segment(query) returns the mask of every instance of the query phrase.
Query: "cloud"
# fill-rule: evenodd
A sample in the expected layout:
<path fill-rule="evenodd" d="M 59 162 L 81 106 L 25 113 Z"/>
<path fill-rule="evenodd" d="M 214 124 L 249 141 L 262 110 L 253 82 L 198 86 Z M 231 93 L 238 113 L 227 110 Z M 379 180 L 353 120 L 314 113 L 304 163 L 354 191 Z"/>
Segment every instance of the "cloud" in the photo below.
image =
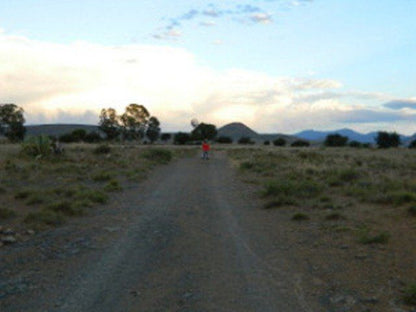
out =
<path fill-rule="evenodd" d="M 235 22 L 246 25 L 255 24 L 269 24 L 273 23 L 273 14 L 269 12 L 266 8 L 271 8 L 275 11 L 281 10 L 285 10 L 307 4 L 313 2 L 308 0 L 299 0 L 295 1 L 287 0 L 258 0 L 256 5 L 248 4 L 242 1 L 235 1 L 231 6 L 221 1 L 221 6 L 211 3 L 196 9 L 190 9 L 176 16 L 168 18 L 168 22 L 161 26 L 161 28 L 151 35 L 156 39 L 168 40 L 172 37 L 166 35 L 166 31 L 177 30 L 185 26 L 184 24 L 197 19 L 199 25 L 204 27 L 209 26 L 213 26 L 213 21 L 206 22 L 203 19 L 207 17 L 214 19 L 218 19 L 222 18 L 227 19 L 232 22 Z"/>
<path fill-rule="evenodd" d="M 400 110 L 406 108 L 413 109 L 411 110 L 416 110 L 416 99 L 400 99 L 398 100 L 393 100 L 383 104 L 383 106 L 394 110 Z"/>
<path fill-rule="evenodd" d="M 164 46 L 129 45 L 123 46 L 108 46 L 79 42 L 68 44 L 55 44 L 8 35 L 3 32 L 0 36 L 0 103 L 14 103 L 24 108 L 28 124 L 57 122 L 68 123 L 97 123 L 99 113 L 102 108 L 112 107 L 121 113 L 129 103 L 137 103 L 145 105 L 151 113 L 161 120 L 163 131 L 189 130 L 189 120 L 194 117 L 220 126 L 228 122 L 241 121 L 261 132 L 293 132 L 307 128 L 335 128 L 340 125 L 357 125 L 363 128 L 377 125 L 381 123 L 406 127 L 407 131 L 416 131 L 415 115 L 408 111 L 392 111 L 390 107 L 365 105 L 352 105 L 351 100 L 363 98 L 372 103 L 391 98 L 387 95 L 344 90 L 341 82 L 329 79 L 278 77 L 259 72 L 240 69 L 214 70 L 200 64 L 195 56 L 184 49 Z"/>
<path fill-rule="evenodd" d="M 336 118 L 338 122 L 339 121 L 345 123 L 384 123 L 386 122 L 391 123 L 401 121 L 416 120 L 416 114 L 408 114 L 394 113 L 386 111 L 379 110 L 363 109 L 356 109 L 358 110 L 345 111 Z"/>
<path fill-rule="evenodd" d="M 200 23 L 201 26 L 210 27 L 214 26 L 217 24 L 213 21 L 205 21 Z"/>
<path fill-rule="evenodd" d="M 268 24 L 273 22 L 273 18 L 272 18 L 271 14 L 265 13 L 255 13 L 250 16 L 251 21 L 255 22 L 256 23 Z"/>

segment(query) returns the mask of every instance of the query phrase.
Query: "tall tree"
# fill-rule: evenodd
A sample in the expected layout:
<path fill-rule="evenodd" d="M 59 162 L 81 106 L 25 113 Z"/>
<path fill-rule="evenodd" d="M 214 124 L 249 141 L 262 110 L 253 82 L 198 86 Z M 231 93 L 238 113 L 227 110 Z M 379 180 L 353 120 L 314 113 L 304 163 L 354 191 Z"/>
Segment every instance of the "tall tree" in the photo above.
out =
<path fill-rule="evenodd" d="M 125 139 L 142 139 L 145 134 L 149 120 L 150 115 L 147 109 L 143 105 L 135 104 L 131 104 L 125 108 L 125 112 L 120 118 L 121 122 L 123 126 L 123 135 Z"/>
<path fill-rule="evenodd" d="M 23 108 L 19 107 L 14 104 L 0 104 L 0 133 L 6 136 L 10 141 L 15 142 L 23 140 L 26 130 L 24 126 L 25 120 L 23 115 L 24 111 Z"/>
<path fill-rule="evenodd" d="M 159 128 L 160 124 L 159 120 L 155 117 L 150 117 L 147 128 L 146 135 L 152 143 L 158 139 L 159 138 L 161 129 Z"/>
<path fill-rule="evenodd" d="M 396 132 L 390 133 L 382 131 L 379 131 L 377 135 L 376 140 L 378 147 L 381 148 L 398 147 L 401 143 L 400 137 Z"/>
<path fill-rule="evenodd" d="M 107 108 L 109 109 L 102 109 L 100 114 L 99 129 L 106 134 L 107 139 L 109 140 L 113 140 L 117 138 L 120 134 L 121 129 L 120 126 L 119 118 L 115 109 L 111 108 Z"/>
<path fill-rule="evenodd" d="M 346 146 L 347 143 L 349 139 L 348 138 L 348 137 L 340 135 L 341 134 L 336 133 L 336 134 L 328 134 L 324 142 L 324 145 L 328 147 L 341 147 Z"/>
<path fill-rule="evenodd" d="M 193 140 L 202 140 L 206 139 L 211 140 L 215 138 L 217 134 L 217 130 L 215 125 L 211 124 L 200 123 L 197 127 L 195 127 L 191 133 L 191 136 Z"/>

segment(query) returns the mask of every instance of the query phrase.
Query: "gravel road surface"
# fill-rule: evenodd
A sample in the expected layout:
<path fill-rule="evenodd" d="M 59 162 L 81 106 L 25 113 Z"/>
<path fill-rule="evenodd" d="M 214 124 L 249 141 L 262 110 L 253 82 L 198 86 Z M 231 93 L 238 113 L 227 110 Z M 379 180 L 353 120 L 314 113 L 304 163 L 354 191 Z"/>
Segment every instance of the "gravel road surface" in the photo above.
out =
<path fill-rule="evenodd" d="M 317 311 L 309 306 L 305 299 L 300 275 L 296 273 L 289 255 L 268 233 L 272 227 L 267 224 L 267 218 L 250 192 L 248 186 L 239 182 L 225 155 L 218 153 L 214 158 L 204 161 L 195 157 L 180 160 L 157 170 L 147 181 L 116 196 L 113 205 L 106 207 L 100 215 L 84 218 L 64 227 L 40 234 L 30 241 L 0 251 L 0 258 L 5 260 L 0 266 L 0 311 L 95 311 L 99 312 L 112 311 L 228 311 L 277 311 L 288 312 Z"/>

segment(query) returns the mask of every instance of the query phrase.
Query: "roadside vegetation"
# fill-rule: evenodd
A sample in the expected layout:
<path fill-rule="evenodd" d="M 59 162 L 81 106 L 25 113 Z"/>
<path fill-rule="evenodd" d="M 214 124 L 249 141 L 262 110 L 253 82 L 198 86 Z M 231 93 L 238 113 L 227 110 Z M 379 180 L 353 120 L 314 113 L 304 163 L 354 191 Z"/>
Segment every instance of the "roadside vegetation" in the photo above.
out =
<path fill-rule="evenodd" d="M 21 144 L 0 145 L 0 196 L 1 200 L 0 211 L 0 226 L 4 228 L 41 230 L 62 224 L 71 217 L 86 215 L 103 205 L 111 202 L 115 192 L 122 192 L 125 186 L 134 184 L 144 180 L 150 171 L 156 166 L 170 162 L 174 157 L 178 157 L 186 153 L 180 149 L 170 149 L 151 146 L 94 144 L 76 144 L 66 145 L 64 153 L 57 155 L 51 152 L 47 147 L 50 143 L 46 136 L 32 139 Z"/>
<path fill-rule="evenodd" d="M 252 185 L 263 203 L 260 208 L 279 225 L 280 233 L 292 233 L 301 243 L 294 245 L 294 252 L 298 261 L 304 261 L 306 267 L 320 267 L 320 271 L 314 271 L 314 275 L 327 282 L 329 292 L 334 292 L 334 286 L 339 292 L 350 293 L 354 292 L 365 298 L 374 298 L 363 305 L 385 302 L 385 285 L 390 285 L 394 292 L 394 302 L 403 306 L 406 312 L 406 306 L 415 306 L 416 250 L 416 153 L 413 149 L 401 148 L 390 149 L 380 148 L 353 148 L 345 146 L 345 139 L 333 135 L 327 142 L 328 147 L 280 148 L 235 148 L 228 151 L 234 165 L 238 168 L 241 178 Z"/>

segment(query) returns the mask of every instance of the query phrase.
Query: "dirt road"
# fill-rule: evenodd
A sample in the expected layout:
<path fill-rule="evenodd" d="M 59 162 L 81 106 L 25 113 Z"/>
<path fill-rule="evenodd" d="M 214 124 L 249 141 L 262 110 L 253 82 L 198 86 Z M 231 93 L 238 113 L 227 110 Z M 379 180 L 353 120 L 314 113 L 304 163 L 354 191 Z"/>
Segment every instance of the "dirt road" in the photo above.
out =
<path fill-rule="evenodd" d="M 267 234 L 272 230 L 278 233 L 280 229 L 272 226 L 246 186 L 239 182 L 224 155 L 219 154 L 208 162 L 197 158 L 183 159 L 158 170 L 142 185 L 126 190 L 98 215 L 81 219 L 61 228 L 44 233 L 25 243 L 0 250 L 1 263 L 0 268 L 0 311 L 7 311 L 243 311 L 280 311 L 285 312 L 318 311 L 305 302 L 300 275 L 294 270 L 293 261 L 281 244 L 285 239 L 283 231 L 279 242 Z"/>

